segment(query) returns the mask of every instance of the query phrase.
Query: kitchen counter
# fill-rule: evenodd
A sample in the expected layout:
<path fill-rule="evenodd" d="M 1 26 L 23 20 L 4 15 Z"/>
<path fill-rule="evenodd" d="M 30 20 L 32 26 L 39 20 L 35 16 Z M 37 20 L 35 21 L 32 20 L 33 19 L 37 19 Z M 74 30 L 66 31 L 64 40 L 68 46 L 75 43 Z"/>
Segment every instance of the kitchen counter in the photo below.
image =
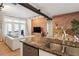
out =
<path fill-rule="evenodd" d="M 49 53 L 54 54 L 54 55 L 63 56 L 63 55 L 74 55 L 74 54 L 72 54 L 71 52 L 70 53 L 67 53 L 68 51 L 67 51 L 68 49 L 66 48 L 67 46 L 68 48 L 71 47 L 71 48 L 78 48 L 79 49 L 79 42 L 75 42 L 75 43 L 71 41 L 65 41 L 65 43 L 62 43 L 63 41 L 62 40 L 54 39 L 53 38 L 45 38 L 45 37 L 42 37 L 40 40 L 38 37 L 35 37 L 35 36 L 34 37 L 30 37 L 20 41 L 25 45 L 28 45 L 29 46 L 37 49 L 40 49 Z M 34 41 L 34 39 L 37 39 L 37 41 Z M 64 50 L 63 50 L 63 47 L 64 47 Z M 77 55 L 79 55 L 78 53 Z M 37 41 L 39 41 L 37 42 Z M 38 53 L 40 53 L 38 52 Z M 37 38 L 38 38 L 38 39 Z M 26 48 L 27 48 L 27 47 Z M 70 51 L 71 51 L 71 50 Z M 39 54 L 38 55 L 39 55 Z"/>

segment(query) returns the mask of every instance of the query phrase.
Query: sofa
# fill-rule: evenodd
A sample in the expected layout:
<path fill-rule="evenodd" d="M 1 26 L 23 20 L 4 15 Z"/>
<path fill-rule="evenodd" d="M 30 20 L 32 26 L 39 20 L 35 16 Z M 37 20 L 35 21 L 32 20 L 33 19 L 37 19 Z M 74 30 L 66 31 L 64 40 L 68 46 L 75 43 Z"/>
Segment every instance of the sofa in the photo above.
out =
<path fill-rule="evenodd" d="M 11 50 L 15 50 L 20 48 L 20 39 L 15 37 L 14 39 L 14 37 L 6 36 L 5 38 L 5 42 L 7 45 Z"/>

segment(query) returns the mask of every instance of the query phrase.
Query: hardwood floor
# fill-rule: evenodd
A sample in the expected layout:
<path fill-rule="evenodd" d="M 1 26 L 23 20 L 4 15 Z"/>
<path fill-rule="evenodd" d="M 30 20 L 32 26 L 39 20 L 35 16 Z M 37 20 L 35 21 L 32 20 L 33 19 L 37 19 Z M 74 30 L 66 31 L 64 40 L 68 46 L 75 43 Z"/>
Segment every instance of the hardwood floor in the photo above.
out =
<path fill-rule="evenodd" d="M 0 56 L 20 56 L 20 49 L 18 49 L 14 51 L 11 50 L 4 42 L 0 42 Z"/>

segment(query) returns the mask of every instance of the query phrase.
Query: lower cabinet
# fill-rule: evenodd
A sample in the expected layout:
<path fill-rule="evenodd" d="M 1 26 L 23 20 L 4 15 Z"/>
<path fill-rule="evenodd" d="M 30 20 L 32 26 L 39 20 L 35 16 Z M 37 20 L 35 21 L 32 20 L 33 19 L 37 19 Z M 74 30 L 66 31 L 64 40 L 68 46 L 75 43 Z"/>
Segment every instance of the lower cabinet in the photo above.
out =
<path fill-rule="evenodd" d="M 23 50 L 21 51 L 23 56 L 56 56 L 57 55 L 51 54 L 51 53 L 42 50 L 35 47 L 23 43 L 23 49 L 20 49 Z M 22 51 L 23 51 L 23 52 Z"/>
<path fill-rule="evenodd" d="M 39 56 L 57 56 L 55 55 L 50 53 L 39 49 Z"/>
<path fill-rule="evenodd" d="M 31 46 L 29 45 L 23 44 L 23 56 L 39 56 L 39 49 Z"/>

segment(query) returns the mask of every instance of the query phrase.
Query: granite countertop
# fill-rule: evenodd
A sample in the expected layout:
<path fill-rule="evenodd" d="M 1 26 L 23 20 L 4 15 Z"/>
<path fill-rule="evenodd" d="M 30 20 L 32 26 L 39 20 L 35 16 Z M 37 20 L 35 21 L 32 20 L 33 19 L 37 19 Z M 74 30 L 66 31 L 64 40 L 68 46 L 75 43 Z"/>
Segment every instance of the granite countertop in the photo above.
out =
<path fill-rule="evenodd" d="M 52 54 L 54 54 L 60 56 L 64 55 L 65 54 L 61 51 L 63 50 L 57 51 L 58 50 L 53 50 L 49 47 L 50 46 L 46 44 L 48 43 L 51 44 L 49 43 L 56 44 L 62 46 L 62 45 L 76 48 L 79 48 L 79 42 L 76 42 L 74 47 L 73 42 L 69 41 L 65 41 L 65 44 L 62 44 L 62 40 L 55 39 L 49 38 L 43 38 L 39 40 L 42 40 L 38 43 L 35 42 L 30 39 L 34 39 L 36 37 L 29 37 L 31 38 L 27 38 L 23 40 L 20 41 L 23 43 L 29 45 L 33 47 L 38 48 L 42 50 L 46 51 Z"/>

